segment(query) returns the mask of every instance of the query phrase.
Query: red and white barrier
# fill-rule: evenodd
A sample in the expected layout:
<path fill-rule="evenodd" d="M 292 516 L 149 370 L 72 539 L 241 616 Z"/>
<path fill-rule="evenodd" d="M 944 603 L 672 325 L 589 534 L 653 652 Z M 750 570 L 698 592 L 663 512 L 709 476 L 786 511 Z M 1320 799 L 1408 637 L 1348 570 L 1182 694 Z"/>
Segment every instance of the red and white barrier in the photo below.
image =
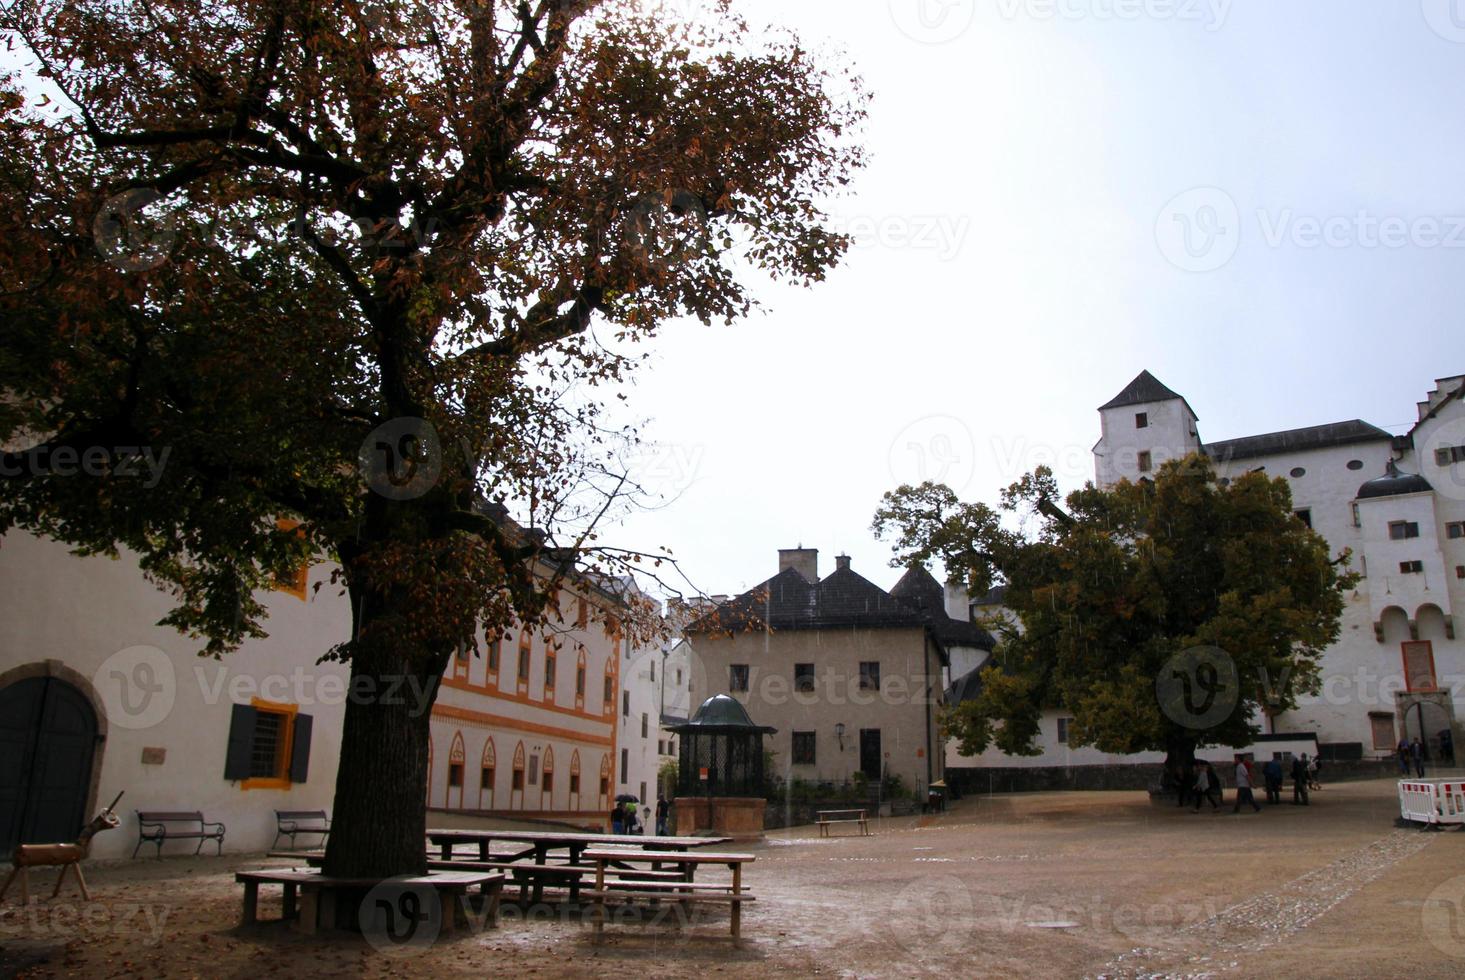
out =
<path fill-rule="evenodd" d="M 1434 779 L 1430 780 L 1399 780 L 1398 785 L 1401 818 L 1408 820 L 1432 825 L 1449 824 L 1465 825 L 1465 780 L 1455 779 Z"/>

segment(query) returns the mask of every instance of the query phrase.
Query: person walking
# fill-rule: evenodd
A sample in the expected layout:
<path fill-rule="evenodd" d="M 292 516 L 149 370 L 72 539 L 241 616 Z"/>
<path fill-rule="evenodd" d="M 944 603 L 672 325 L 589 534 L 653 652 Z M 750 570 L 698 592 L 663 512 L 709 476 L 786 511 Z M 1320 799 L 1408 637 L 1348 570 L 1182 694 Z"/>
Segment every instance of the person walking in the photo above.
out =
<path fill-rule="evenodd" d="M 656 834 L 660 836 L 664 836 L 668 835 L 668 826 L 670 805 L 664 795 L 659 795 L 657 801 L 655 814 L 656 826 Z"/>
<path fill-rule="evenodd" d="M 1423 744 L 1417 735 L 1409 744 L 1410 756 L 1414 766 L 1416 777 L 1422 779 L 1425 777 L 1424 755 L 1424 748 Z"/>
<path fill-rule="evenodd" d="M 1304 753 L 1293 759 L 1291 774 L 1293 781 L 1293 805 L 1309 805 L 1307 780 L 1308 780 L 1308 755 Z"/>
<path fill-rule="evenodd" d="M 1274 757 L 1264 765 L 1263 770 L 1267 797 L 1269 804 L 1280 805 L 1282 788 L 1284 777 L 1281 763 Z"/>
<path fill-rule="evenodd" d="M 1407 776 L 1410 772 L 1411 750 L 1411 746 L 1407 738 L 1401 737 L 1397 747 L 1397 754 L 1400 771 L 1400 773 Z"/>
<path fill-rule="evenodd" d="M 624 804 L 618 800 L 615 806 L 611 813 L 611 818 L 612 834 L 619 835 L 625 833 L 625 820 L 626 816 Z"/>
<path fill-rule="evenodd" d="M 1243 802 L 1251 805 L 1255 812 L 1260 812 L 1261 808 L 1255 801 L 1252 786 L 1252 774 L 1249 769 L 1248 760 L 1243 756 L 1237 756 L 1235 770 L 1236 799 L 1233 808 L 1233 813 L 1239 813 Z"/>
<path fill-rule="evenodd" d="M 1193 785 L 1194 805 L 1192 812 L 1199 812 L 1202 801 L 1209 801 L 1214 811 L 1219 812 L 1219 806 L 1212 794 L 1210 766 L 1207 762 L 1196 760 L 1195 765 L 1195 777 Z"/>

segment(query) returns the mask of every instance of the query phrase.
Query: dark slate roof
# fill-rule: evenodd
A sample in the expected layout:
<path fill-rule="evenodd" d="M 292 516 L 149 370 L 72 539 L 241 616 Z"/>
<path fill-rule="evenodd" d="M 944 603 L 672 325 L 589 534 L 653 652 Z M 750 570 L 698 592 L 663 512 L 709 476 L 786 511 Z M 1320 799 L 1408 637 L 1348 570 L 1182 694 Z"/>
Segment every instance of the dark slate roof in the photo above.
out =
<path fill-rule="evenodd" d="M 913 565 L 890 591 L 890 595 L 921 611 L 945 610 L 945 590 L 923 565 Z"/>
<path fill-rule="evenodd" d="M 992 586 L 980 599 L 975 600 L 975 604 L 984 606 L 999 605 L 1005 604 L 1007 588 L 1005 584 Z"/>
<path fill-rule="evenodd" d="M 946 615 L 942 600 L 927 609 L 887 592 L 850 569 L 842 568 L 813 585 L 791 568 L 727 602 L 685 627 L 688 633 L 735 631 L 767 627 L 777 630 L 852 628 L 929 628 L 943 646 L 972 646 L 990 650 L 995 643 L 989 634 L 973 624 L 954 620 Z M 936 598 L 926 585 L 924 591 L 928 603 Z M 919 582 L 919 576 L 908 585 L 907 592 Z M 942 587 L 932 579 L 938 593 Z"/>
<path fill-rule="evenodd" d="M 1342 422 L 1283 431 L 1205 444 L 1204 449 L 1208 456 L 1219 461 L 1255 458 L 1277 454 L 1319 449 L 1367 442 L 1392 440 L 1392 434 L 1361 420 L 1355 419 Z"/>
<path fill-rule="evenodd" d="M 1365 499 L 1433 491 L 1432 485 L 1422 476 L 1401 471 L 1393 460 L 1389 460 L 1384 475 L 1368 481 L 1361 486 L 1357 495 L 1358 499 Z"/>
<path fill-rule="evenodd" d="M 1146 370 L 1144 370 L 1133 380 L 1114 398 L 1099 407 L 1100 411 L 1132 405 L 1184 399 L 1162 383 Z"/>
<path fill-rule="evenodd" d="M 963 675 L 952 683 L 945 692 L 945 701 L 948 706 L 954 707 L 966 701 L 976 700 L 984 689 L 980 675 L 986 664 Z"/>

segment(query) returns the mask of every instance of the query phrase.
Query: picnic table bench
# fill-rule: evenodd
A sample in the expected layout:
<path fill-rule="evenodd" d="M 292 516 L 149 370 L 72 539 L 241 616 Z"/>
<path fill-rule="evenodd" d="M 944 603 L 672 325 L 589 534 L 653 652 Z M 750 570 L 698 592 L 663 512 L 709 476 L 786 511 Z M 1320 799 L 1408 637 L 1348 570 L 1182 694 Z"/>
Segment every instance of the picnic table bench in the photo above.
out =
<path fill-rule="evenodd" d="M 330 831 L 330 820 L 324 810 L 303 811 L 293 810 L 275 810 L 277 821 L 277 833 L 271 848 L 279 844 L 281 836 L 288 836 L 293 849 L 296 843 L 295 839 L 298 834 L 319 835 L 321 839 L 316 846 L 323 845 Z"/>
<path fill-rule="evenodd" d="M 142 845 L 150 842 L 156 845 L 156 856 L 160 857 L 163 844 L 170 840 L 197 840 L 196 855 L 200 852 L 204 841 L 212 840 L 216 842 L 217 853 L 221 854 L 225 830 L 224 823 L 208 822 L 200 811 L 135 811 L 139 822 L 139 839 L 132 855 L 134 859 Z"/>
<path fill-rule="evenodd" d="M 243 870 L 235 874 L 236 883 L 244 884 L 242 922 L 246 925 L 258 922 L 258 893 L 261 884 L 282 885 L 284 890 L 282 920 L 292 921 L 295 929 L 306 934 L 314 934 L 323 922 L 328 928 L 335 920 L 335 897 L 337 890 L 371 888 L 383 884 L 378 880 L 331 878 L 324 876 L 318 868 Z M 406 888 L 425 886 L 433 888 L 441 903 L 442 918 L 441 935 L 450 934 L 455 927 L 458 906 L 472 888 L 477 888 L 484 899 L 486 920 L 489 926 L 497 924 L 499 903 L 505 876 L 502 872 L 478 872 L 445 871 L 414 878 L 393 878 L 392 884 Z"/>
<path fill-rule="evenodd" d="M 596 906 L 594 917 L 596 938 L 601 938 L 606 917 L 605 907 L 608 899 L 643 899 L 651 902 L 706 903 L 727 904 L 730 908 L 730 931 L 734 941 L 740 938 L 742 904 L 757 899 L 742 887 L 742 866 L 756 860 L 753 854 L 697 851 L 637 851 L 624 848 L 593 848 L 583 852 L 584 859 L 594 863 L 596 870 L 595 887 L 584 896 Z M 607 880 L 607 872 L 614 866 L 626 866 L 636 863 L 650 863 L 655 869 L 664 864 L 674 865 L 686 874 L 682 880 L 613 883 Z M 722 883 L 692 882 L 692 873 L 699 865 L 722 865 L 731 869 L 731 881 Z"/>
<path fill-rule="evenodd" d="M 829 827 L 834 824 L 854 823 L 859 825 L 863 836 L 870 836 L 866 809 L 845 809 L 843 810 L 825 810 L 817 811 L 818 819 L 817 823 L 822 837 L 829 837 Z"/>

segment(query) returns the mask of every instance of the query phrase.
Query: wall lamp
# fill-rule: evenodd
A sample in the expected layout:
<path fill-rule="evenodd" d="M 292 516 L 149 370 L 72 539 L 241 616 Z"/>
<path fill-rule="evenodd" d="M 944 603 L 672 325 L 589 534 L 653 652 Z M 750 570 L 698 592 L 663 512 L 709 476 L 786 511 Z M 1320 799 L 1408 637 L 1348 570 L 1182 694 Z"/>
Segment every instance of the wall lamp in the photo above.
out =
<path fill-rule="evenodd" d="M 843 741 L 845 733 L 845 726 L 843 722 L 835 724 L 835 731 L 839 744 L 840 750 L 843 751 L 844 747 Z"/>

